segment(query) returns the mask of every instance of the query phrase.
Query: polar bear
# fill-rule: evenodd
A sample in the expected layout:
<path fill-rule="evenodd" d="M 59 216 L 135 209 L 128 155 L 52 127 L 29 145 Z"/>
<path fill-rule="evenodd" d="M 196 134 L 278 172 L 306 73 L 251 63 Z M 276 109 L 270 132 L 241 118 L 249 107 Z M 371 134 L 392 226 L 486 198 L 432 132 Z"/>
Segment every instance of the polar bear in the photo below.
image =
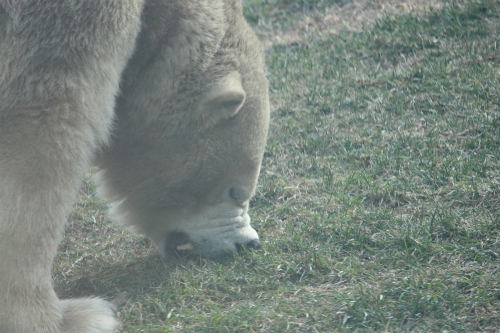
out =
<path fill-rule="evenodd" d="M 259 42 L 243 18 L 241 0 L 101 0 L 44 1 L 32 0 L 0 0 L 0 333 L 55 333 L 112 332 L 117 326 L 111 306 L 100 298 L 59 300 L 52 287 L 51 266 L 84 171 L 92 165 L 98 166 L 102 195 L 112 204 L 112 214 L 119 221 L 152 238 L 164 256 L 171 249 L 196 251 L 210 258 L 221 258 L 244 247 L 258 248 L 258 235 L 250 225 L 248 202 L 254 192 L 265 145 L 269 119 L 269 108 L 263 56 Z"/>

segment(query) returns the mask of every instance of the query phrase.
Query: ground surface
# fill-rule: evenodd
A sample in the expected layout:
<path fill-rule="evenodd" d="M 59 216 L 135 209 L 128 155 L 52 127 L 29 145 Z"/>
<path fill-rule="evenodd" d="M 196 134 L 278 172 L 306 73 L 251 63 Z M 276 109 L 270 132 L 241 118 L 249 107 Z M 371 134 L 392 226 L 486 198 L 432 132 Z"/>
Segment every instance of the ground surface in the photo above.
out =
<path fill-rule="evenodd" d="M 281 0 L 269 1 L 246 0 L 245 14 L 265 43 L 272 103 L 274 112 L 258 190 L 252 204 L 253 224 L 261 236 L 263 248 L 221 263 L 183 255 L 162 260 L 149 240 L 121 229 L 103 217 L 107 206 L 95 196 L 95 185 L 87 180 L 73 214 L 53 272 L 60 297 L 79 297 L 98 294 L 114 301 L 125 332 L 498 332 L 500 325 L 500 55 L 498 40 L 500 33 L 500 3 L 490 0 L 443 2 L 366 1 L 352 2 Z"/>

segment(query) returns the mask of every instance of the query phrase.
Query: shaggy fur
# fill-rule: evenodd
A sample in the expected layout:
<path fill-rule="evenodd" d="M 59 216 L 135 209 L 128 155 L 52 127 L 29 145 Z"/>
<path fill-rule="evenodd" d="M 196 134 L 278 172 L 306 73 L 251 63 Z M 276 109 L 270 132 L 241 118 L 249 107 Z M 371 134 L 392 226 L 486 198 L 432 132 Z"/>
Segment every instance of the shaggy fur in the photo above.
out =
<path fill-rule="evenodd" d="M 137 51 L 123 74 L 123 89 L 116 106 L 117 120 L 111 145 L 103 150 L 97 163 L 101 169 L 102 195 L 114 204 L 113 213 L 124 223 L 151 237 L 157 244 L 161 253 L 190 241 L 199 252 L 209 257 L 218 258 L 251 242 L 259 244 L 257 233 L 250 227 L 247 209 L 256 184 L 266 139 L 269 116 L 267 85 L 261 47 L 252 30 L 244 20 L 240 1 L 190 1 L 191 6 L 180 0 L 168 2 L 153 0 L 146 3 L 143 14 L 144 25 L 137 46 Z"/>
<path fill-rule="evenodd" d="M 117 325 L 110 304 L 98 298 L 59 300 L 52 289 L 51 266 L 84 171 L 94 162 L 100 167 L 104 196 L 113 202 L 117 219 L 154 239 L 164 255 L 169 248 L 190 249 L 217 259 L 243 246 L 258 247 L 258 235 L 249 225 L 248 202 L 254 191 L 266 138 L 269 115 L 265 70 L 259 43 L 243 19 L 240 1 L 226 0 L 213 1 L 155 0 L 106 0 L 46 0 L 0 0 L 0 333 L 55 333 L 112 332 Z"/>

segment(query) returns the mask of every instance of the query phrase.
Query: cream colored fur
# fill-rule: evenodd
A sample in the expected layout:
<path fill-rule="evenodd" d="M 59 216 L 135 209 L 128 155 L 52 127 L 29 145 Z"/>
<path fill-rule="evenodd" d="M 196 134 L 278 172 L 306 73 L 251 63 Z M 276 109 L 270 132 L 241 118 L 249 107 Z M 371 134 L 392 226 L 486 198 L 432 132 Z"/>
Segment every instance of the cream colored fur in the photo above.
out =
<path fill-rule="evenodd" d="M 111 305 L 98 298 L 59 300 L 52 287 L 51 266 L 84 171 L 94 163 L 101 168 L 102 191 L 114 206 L 117 219 L 154 239 L 164 255 L 169 248 L 193 249 L 213 258 L 220 257 L 247 244 L 257 245 L 258 235 L 250 226 L 248 203 L 254 190 L 265 143 L 269 115 L 264 63 L 259 43 L 243 19 L 240 1 L 162 0 L 109 0 L 40 1 L 35 0 L 0 0 L 0 333 L 95 333 L 112 332 L 117 325 Z"/>
<path fill-rule="evenodd" d="M 266 140 L 269 117 L 269 110 L 265 67 L 260 43 L 243 18 L 241 1 L 169 1 L 152 0 L 147 2 L 143 12 L 144 26 L 138 41 L 136 53 L 124 73 L 122 93 L 117 101 L 116 124 L 111 144 L 102 151 L 97 162 L 102 171 L 100 175 L 102 195 L 114 206 L 112 211 L 118 220 L 151 237 L 157 244 L 162 254 L 189 241 L 197 252 L 212 258 L 223 257 L 245 245 L 251 246 L 259 243 L 257 233 L 250 225 L 248 203 L 254 192 Z M 158 32 L 157 26 L 165 26 Z"/>

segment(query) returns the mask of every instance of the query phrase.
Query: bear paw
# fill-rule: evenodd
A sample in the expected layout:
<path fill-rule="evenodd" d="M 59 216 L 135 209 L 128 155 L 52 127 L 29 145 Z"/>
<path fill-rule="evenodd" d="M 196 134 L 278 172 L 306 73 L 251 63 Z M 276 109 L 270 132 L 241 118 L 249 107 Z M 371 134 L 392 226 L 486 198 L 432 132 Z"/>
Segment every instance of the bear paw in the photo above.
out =
<path fill-rule="evenodd" d="M 115 318 L 114 311 L 114 305 L 99 298 L 83 298 L 81 299 L 76 299 L 62 300 L 61 303 L 63 314 L 63 322 L 61 330 L 62 333 L 112 333 L 118 326 L 118 322 Z"/>

